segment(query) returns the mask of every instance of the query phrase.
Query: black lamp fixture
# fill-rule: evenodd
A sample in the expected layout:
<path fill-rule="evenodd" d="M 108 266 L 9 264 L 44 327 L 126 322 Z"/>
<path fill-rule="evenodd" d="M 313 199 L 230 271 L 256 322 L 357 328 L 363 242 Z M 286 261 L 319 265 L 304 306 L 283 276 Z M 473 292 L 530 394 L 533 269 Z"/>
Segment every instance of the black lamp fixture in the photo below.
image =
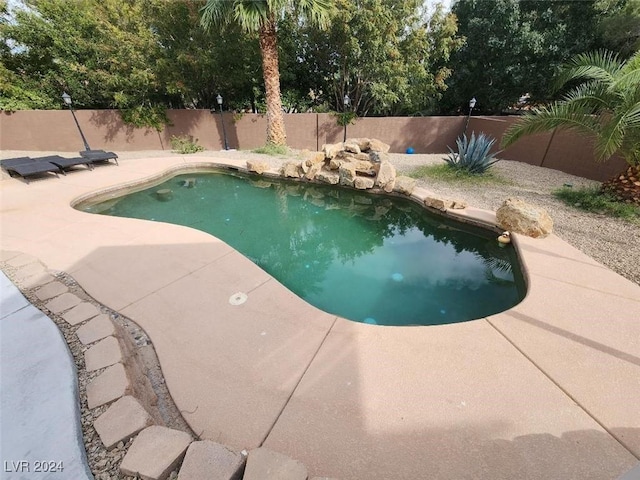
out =
<path fill-rule="evenodd" d="M 224 122 L 223 112 L 222 110 L 223 98 L 219 93 L 216 98 L 217 103 L 219 107 L 219 110 L 222 126 L 224 142 L 224 146 L 225 150 L 229 150 L 226 132 Z"/>
<path fill-rule="evenodd" d="M 86 151 L 90 151 L 91 149 L 82 131 L 73 109 L 71 96 L 63 91 L 62 98 L 64 102 L 69 108 L 72 114 L 74 120 L 78 129 L 84 145 Z"/>
<path fill-rule="evenodd" d="M 465 125 L 463 135 L 466 134 L 467 129 L 472 111 L 474 108 L 477 102 L 475 97 L 473 97 L 469 102 L 469 111 Z"/>
<path fill-rule="evenodd" d="M 347 93 L 346 95 L 345 93 L 343 100 L 344 122 L 344 135 L 343 142 L 346 142 L 347 134 L 347 127 L 348 119 L 346 114 L 347 110 L 350 105 L 351 100 Z"/>

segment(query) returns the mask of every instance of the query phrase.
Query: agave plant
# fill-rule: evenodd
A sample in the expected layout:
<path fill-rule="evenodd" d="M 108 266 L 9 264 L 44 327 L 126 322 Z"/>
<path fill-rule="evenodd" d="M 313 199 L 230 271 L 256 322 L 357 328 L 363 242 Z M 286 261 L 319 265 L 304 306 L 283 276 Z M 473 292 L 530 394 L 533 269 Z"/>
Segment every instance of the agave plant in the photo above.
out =
<path fill-rule="evenodd" d="M 456 142 L 458 149 L 457 153 L 449 146 L 450 153 L 445 159 L 448 165 L 455 169 L 467 171 L 468 173 L 480 175 L 484 173 L 494 164 L 500 160 L 494 157 L 500 152 L 489 153 L 496 140 L 481 132 L 477 138 L 473 132 L 469 140 L 464 134 L 457 138 Z"/>

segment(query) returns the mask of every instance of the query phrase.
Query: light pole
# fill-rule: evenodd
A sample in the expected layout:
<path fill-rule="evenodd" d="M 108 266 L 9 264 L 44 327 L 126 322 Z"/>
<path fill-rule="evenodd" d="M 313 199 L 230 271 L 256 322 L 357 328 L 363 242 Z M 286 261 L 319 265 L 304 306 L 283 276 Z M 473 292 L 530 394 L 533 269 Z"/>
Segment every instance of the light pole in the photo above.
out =
<path fill-rule="evenodd" d="M 222 110 L 223 98 L 219 93 L 216 98 L 217 102 L 219 106 L 219 110 L 222 126 L 224 142 L 224 146 L 225 150 L 229 150 L 224 122 L 223 112 Z"/>
<path fill-rule="evenodd" d="M 347 127 L 348 119 L 346 113 L 347 113 L 347 109 L 350 105 L 350 98 L 347 93 L 346 95 L 345 93 L 343 100 L 343 106 L 344 118 L 343 116 L 344 124 L 344 135 L 343 142 L 346 142 L 347 134 Z"/>
<path fill-rule="evenodd" d="M 91 149 L 82 131 L 72 106 L 72 100 L 70 96 L 64 91 L 62 95 L 63 100 L 70 110 L 80 134 L 86 151 L 90 151 Z"/>
<path fill-rule="evenodd" d="M 469 102 L 469 111 L 465 125 L 465 126 L 463 134 L 464 136 L 466 133 L 470 118 L 472 111 L 474 108 L 476 104 L 476 99 L 474 96 Z"/>

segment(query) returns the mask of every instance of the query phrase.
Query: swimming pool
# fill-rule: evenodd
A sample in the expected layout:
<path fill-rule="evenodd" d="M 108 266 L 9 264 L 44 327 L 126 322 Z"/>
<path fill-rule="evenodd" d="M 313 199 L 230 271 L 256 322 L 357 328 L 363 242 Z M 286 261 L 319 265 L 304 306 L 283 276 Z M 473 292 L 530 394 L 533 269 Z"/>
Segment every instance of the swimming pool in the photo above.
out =
<path fill-rule="evenodd" d="M 471 320 L 509 309 L 522 300 L 526 292 L 524 279 L 513 246 L 500 247 L 493 232 L 453 221 L 430 213 L 411 200 L 364 193 L 351 189 L 273 179 L 222 171 L 213 173 L 181 174 L 148 188 L 100 203 L 85 203 L 76 207 L 88 212 L 172 223 L 200 229 L 221 239 L 246 256 L 306 301 L 325 311 L 354 321 L 382 325 L 434 325 Z"/>

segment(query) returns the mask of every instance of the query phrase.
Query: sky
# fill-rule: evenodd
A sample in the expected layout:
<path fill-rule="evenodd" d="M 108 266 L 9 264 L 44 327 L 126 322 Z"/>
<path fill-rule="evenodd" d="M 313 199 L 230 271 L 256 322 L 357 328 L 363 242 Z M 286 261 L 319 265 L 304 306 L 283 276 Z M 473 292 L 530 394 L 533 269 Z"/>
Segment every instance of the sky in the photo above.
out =
<path fill-rule="evenodd" d="M 452 0 L 425 0 L 425 2 L 429 8 L 431 11 L 436 3 L 441 3 L 444 5 L 445 9 L 450 10 Z"/>

